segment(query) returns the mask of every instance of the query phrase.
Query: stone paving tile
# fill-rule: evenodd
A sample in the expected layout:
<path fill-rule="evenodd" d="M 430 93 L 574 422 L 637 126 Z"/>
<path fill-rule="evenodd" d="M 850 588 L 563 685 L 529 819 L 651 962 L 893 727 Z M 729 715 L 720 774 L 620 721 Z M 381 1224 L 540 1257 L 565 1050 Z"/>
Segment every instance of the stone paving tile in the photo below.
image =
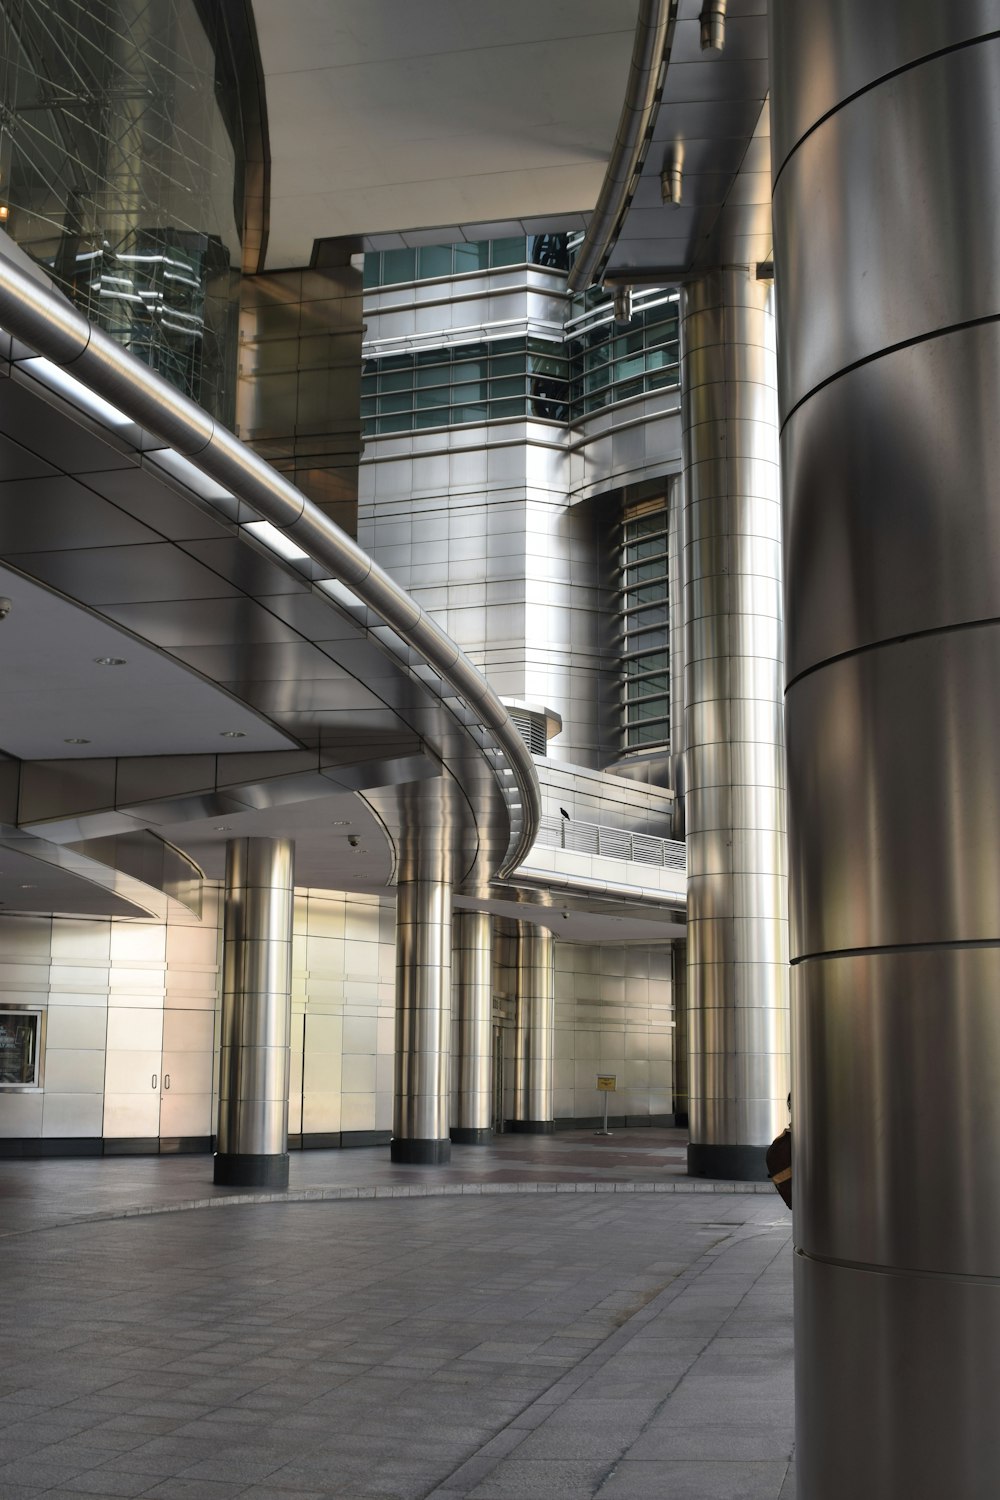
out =
<path fill-rule="evenodd" d="M 787 1462 L 727 1462 L 671 1460 L 641 1461 L 625 1459 L 596 1493 L 603 1500 L 664 1500 L 665 1495 L 671 1500 L 777 1500 L 787 1471 Z"/>
<path fill-rule="evenodd" d="M 320 1500 L 422 1500 L 429 1496 L 587 1500 L 628 1466 L 642 1484 L 653 1468 L 670 1478 L 661 1500 L 702 1469 L 700 1500 L 716 1495 L 791 1494 L 787 1477 L 791 1419 L 788 1218 L 770 1197 L 636 1192 L 469 1194 L 229 1206 L 226 1212 L 133 1216 L 0 1239 L 0 1285 L 8 1312 L 0 1332 L 0 1497 L 154 1495 L 160 1500 Z M 18 1445 L 20 1430 L 32 1433 L 32 1449 Z"/>

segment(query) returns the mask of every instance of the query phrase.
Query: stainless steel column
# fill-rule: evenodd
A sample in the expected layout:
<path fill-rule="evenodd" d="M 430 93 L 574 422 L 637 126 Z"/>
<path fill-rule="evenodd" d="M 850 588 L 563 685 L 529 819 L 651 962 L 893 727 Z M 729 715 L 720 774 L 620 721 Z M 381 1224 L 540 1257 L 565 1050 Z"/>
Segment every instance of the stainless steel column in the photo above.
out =
<path fill-rule="evenodd" d="M 225 888 L 221 1065 L 218 1138 L 214 1169 L 214 1182 L 229 1185 L 284 1187 L 288 1184 L 288 1112 L 294 845 L 291 840 L 259 837 L 228 840 Z"/>
<path fill-rule="evenodd" d="M 996 4 L 772 0 L 773 133 L 786 518 L 790 852 L 795 1053 L 793 1091 L 798 1491 L 812 1500 L 922 1500 L 995 1495 L 1000 1471 L 1000 780 L 1000 215 L 1000 58 Z"/>
<path fill-rule="evenodd" d="M 773 320 L 768 284 L 757 280 L 752 266 L 725 266 L 688 285 L 683 299 L 683 429 L 685 449 L 685 737 L 688 911 L 690 1175 L 764 1179 L 764 1147 L 786 1123 L 788 1007 L 782 689 L 783 651 L 779 490 Z"/>
<path fill-rule="evenodd" d="M 545 1134 L 554 1133 L 553 1104 L 554 984 L 554 940 L 550 930 L 530 923 L 517 922 L 515 1017 L 515 1078 L 513 1130 L 520 1133 Z"/>
<path fill-rule="evenodd" d="M 394 1119 L 391 1158 L 394 1162 L 414 1164 L 444 1164 L 450 1159 L 449 1112 L 449 1063 L 451 1020 L 451 882 L 420 877 L 400 879 L 397 888 L 396 960 L 396 1041 Z"/>
<path fill-rule="evenodd" d="M 492 972 L 493 964 L 492 918 L 485 912 L 460 911 L 454 914 L 454 990 L 458 1028 L 458 1054 L 454 1061 L 457 1072 L 457 1123 L 451 1127 L 451 1141 L 461 1144 L 485 1144 L 493 1139 L 492 1077 L 493 1073 Z"/>

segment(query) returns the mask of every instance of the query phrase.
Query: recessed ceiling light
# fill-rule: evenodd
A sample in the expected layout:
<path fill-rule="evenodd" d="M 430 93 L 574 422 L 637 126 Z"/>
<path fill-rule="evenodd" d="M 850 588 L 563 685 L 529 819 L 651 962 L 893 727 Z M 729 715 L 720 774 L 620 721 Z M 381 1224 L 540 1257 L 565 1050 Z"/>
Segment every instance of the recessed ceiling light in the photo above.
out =
<path fill-rule="evenodd" d="M 221 731 L 221 737 L 232 738 L 241 738 L 246 737 L 246 733 L 244 731 L 236 730 Z"/>
<path fill-rule="evenodd" d="M 350 826 L 350 820 L 333 820 L 331 826 Z"/>
<path fill-rule="evenodd" d="M 23 890 L 35 889 L 36 885 L 33 883 L 22 883 L 20 887 Z"/>
<path fill-rule="evenodd" d="M 104 666 L 118 666 L 127 664 L 127 659 L 111 656 L 102 656 L 94 659 L 95 663 Z"/>
<path fill-rule="evenodd" d="M 65 738 L 63 743 L 75 745 L 88 744 L 92 742 L 88 738 L 78 737 Z"/>
<path fill-rule="evenodd" d="M 215 825 L 213 831 L 219 831 L 217 832 L 226 831 L 231 831 L 231 825 Z"/>

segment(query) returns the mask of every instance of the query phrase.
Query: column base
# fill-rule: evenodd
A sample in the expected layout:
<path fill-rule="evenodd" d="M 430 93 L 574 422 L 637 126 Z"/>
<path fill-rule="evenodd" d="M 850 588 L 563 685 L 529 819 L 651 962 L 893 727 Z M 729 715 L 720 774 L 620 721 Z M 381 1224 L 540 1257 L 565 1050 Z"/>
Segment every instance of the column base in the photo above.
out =
<path fill-rule="evenodd" d="M 216 1153 L 214 1160 L 214 1184 L 219 1185 L 283 1189 L 288 1187 L 289 1177 L 289 1158 L 287 1153 L 262 1155 Z"/>
<path fill-rule="evenodd" d="M 390 1144 L 390 1160 L 399 1164 L 438 1165 L 448 1164 L 451 1156 L 451 1140 L 447 1138 L 434 1140 L 393 1138 Z"/>
<path fill-rule="evenodd" d="M 765 1158 L 767 1147 L 743 1145 L 708 1145 L 689 1143 L 687 1155 L 687 1175 L 694 1177 L 760 1182 L 769 1181 Z"/>
<path fill-rule="evenodd" d="M 537 1135 L 547 1135 L 555 1133 L 555 1120 L 520 1120 L 508 1122 L 507 1128 L 510 1132 Z"/>
<path fill-rule="evenodd" d="M 452 1143 L 462 1145 L 486 1145 L 491 1143 L 494 1137 L 494 1133 L 491 1127 L 482 1128 L 452 1127 L 450 1131 L 450 1138 Z"/>

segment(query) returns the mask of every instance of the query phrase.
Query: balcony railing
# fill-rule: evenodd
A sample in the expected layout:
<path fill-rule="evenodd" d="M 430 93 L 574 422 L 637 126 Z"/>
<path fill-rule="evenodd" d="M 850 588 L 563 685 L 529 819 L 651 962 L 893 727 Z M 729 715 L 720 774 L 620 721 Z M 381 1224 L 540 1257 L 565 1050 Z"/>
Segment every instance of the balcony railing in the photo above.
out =
<path fill-rule="evenodd" d="M 686 851 L 684 843 L 556 816 L 542 816 L 536 838 L 538 844 L 619 860 L 626 860 L 679 871 L 686 870 Z"/>

